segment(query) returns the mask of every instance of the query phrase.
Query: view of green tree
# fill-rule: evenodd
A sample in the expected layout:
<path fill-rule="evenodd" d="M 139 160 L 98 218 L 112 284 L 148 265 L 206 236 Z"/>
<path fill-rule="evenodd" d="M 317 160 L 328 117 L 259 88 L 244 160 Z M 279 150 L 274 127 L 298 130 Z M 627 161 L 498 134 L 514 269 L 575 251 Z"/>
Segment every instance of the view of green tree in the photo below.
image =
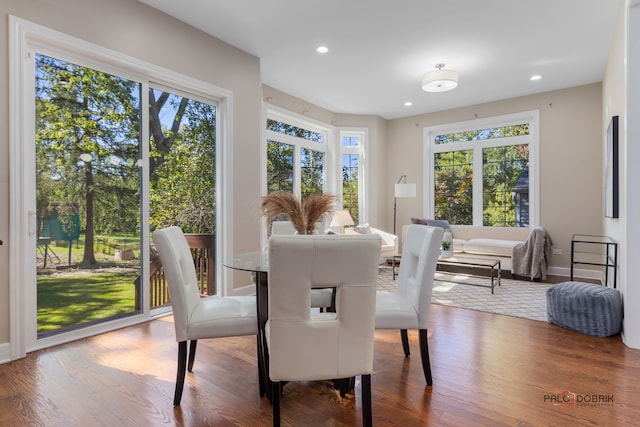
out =
<path fill-rule="evenodd" d="M 435 218 L 446 219 L 452 224 L 464 225 L 473 223 L 473 152 L 470 150 L 439 153 L 435 155 L 435 171 L 434 182 L 435 186 L 434 201 Z"/>
<path fill-rule="evenodd" d="M 512 193 L 522 173 L 528 166 L 528 145 L 523 145 L 492 148 L 483 150 L 483 221 L 485 226 L 516 226 L 515 203 Z"/>
<path fill-rule="evenodd" d="M 269 140 L 267 146 L 267 192 L 270 193 L 278 191 L 293 191 L 293 154 L 294 146 L 291 145 Z"/>
<path fill-rule="evenodd" d="M 355 224 L 359 224 L 359 201 L 358 196 L 359 192 L 358 179 L 358 166 L 359 156 L 354 154 L 343 154 L 342 180 L 343 186 L 342 190 L 343 196 L 343 209 L 349 212 Z"/>
<path fill-rule="evenodd" d="M 126 79 L 43 55 L 36 55 L 36 141 L 37 145 L 36 166 L 37 204 L 39 231 L 50 215 L 56 214 L 66 228 L 70 227 L 73 215 L 79 215 L 85 245 L 81 267 L 87 268 L 96 264 L 94 235 L 116 232 L 140 233 L 140 143 L 139 139 L 140 117 L 140 84 Z M 180 224 L 187 233 L 212 233 L 215 228 L 215 137 L 216 110 L 215 106 L 151 88 L 149 92 L 150 132 L 151 222 L 153 228 Z"/>
<path fill-rule="evenodd" d="M 520 178 L 527 175 L 529 158 L 529 145 L 524 144 L 495 147 L 482 147 L 477 151 L 482 153 L 483 226 L 525 226 L 529 224 L 516 224 L 516 202 L 513 195 Z M 434 155 L 434 210 L 435 218 L 446 219 L 453 224 L 473 224 L 473 157 L 474 149 L 457 151 L 439 152 Z M 435 144 L 454 144 L 472 141 L 481 141 L 529 134 L 529 124 L 514 125 L 439 135 L 435 137 Z M 527 188 L 521 200 L 526 200 L 528 196 Z"/>
<path fill-rule="evenodd" d="M 325 155 L 323 151 L 302 147 L 273 140 L 268 140 L 267 145 L 267 192 L 285 191 L 294 192 L 294 150 L 298 150 L 300 165 L 301 183 L 300 196 L 302 202 L 310 195 L 319 194 L 324 191 Z M 266 128 L 271 131 L 315 142 L 320 144 L 324 143 L 324 134 L 268 118 Z"/>
<path fill-rule="evenodd" d="M 323 152 L 302 148 L 301 151 L 301 201 L 304 201 L 309 196 L 324 193 L 324 174 L 325 156 Z"/>
<path fill-rule="evenodd" d="M 37 54 L 35 58 L 36 150 L 36 201 L 38 241 L 36 256 L 38 262 L 38 333 L 58 333 L 58 330 L 136 312 L 140 306 L 140 284 L 141 169 L 144 143 L 140 134 L 142 113 L 141 108 L 141 83 L 51 57 Z M 149 191 L 151 228 L 180 225 L 186 233 L 213 234 L 215 229 L 216 145 L 216 106 L 168 92 L 149 89 Z M 64 257 L 56 252 L 63 246 L 68 255 Z M 65 269 L 59 269 L 64 259 Z"/>
<path fill-rule="evenodd" d="M 185 233 L 215 233 L 215 163 L 216 107 L 213 105 L 162 92 L 157 98 L 155 90 L 151 89 L 149 96 L 153 102 L 150 110 L 157 111 L 158 116 L 151 115 L 152 149 L 150 155 L 153 165 L 150 180 L 150 220 L 152 229 L 179 224 Z M 165 116 L 174 114 L 171 128 L 155 127 L 159 116 Z"/>
<path fill-rule="evenodd" d="M 280 133 L 305 139 L 321 143 L 324 142 L 324 137 L 321 133 L 312 131 L 296 126 L 282 122 L 270 119 L 267 119 L 267 129 Z"/>
<path fill-rule="evenodd" d="M 462 142 L 495 139 L 513 136 L 529 134 L 529 124 L 525 123 L 526 124 L 513 125 L 493 128 L 473 130 L 449 134 L 437 135 L 435 139 L 436 144 L 458 143 Z"/>
<path fill-rule="evenodd" d="M 139 193 L 138 167 L 139 149 L 138 137 L 139 121 L 139 84 L 128 80 L 42 55 L 36 55 L 36 137 L 37 153 L 36 170 L 39 225 L 48 218 L 55 203 L 57 214 L 67 228 L 73 215 L 78 213 L 82 220 L 86 243 L 81 267 L 89 267 L 96 264 L 94 249 L 94 237 L 97 227 L 108 229 L 116 225 L 120 231 L 126 230 L 135 231 L 138 223 L 138 213 L 128 217 L 130 206 L 138 207 Z"/>

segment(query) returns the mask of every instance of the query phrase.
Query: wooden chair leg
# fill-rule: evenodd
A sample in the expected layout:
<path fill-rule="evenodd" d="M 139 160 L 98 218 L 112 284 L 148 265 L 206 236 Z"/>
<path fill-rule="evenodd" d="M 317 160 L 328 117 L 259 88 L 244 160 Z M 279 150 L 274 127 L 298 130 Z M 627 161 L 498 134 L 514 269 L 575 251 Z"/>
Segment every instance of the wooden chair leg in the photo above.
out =
<path fill-rule="evenodd" d="M 406 329 L 402 329 L 401 331 L 400 329 L 402 345 L 405 354 L 405 358 L 410 356 L 410 351 L 408 338 L 408 334 Z"/>
<path fill-rule="evenodd" d="M 280 382 L 271 382 L 271 397 L 273 417 L 273 427 L 280 427 L 280 408 L 279 404 L 280 396 Z"/>
<path fill-rule="evenodd" d="M 183 390 L 186 371 L 187 357 L 187 341 L 183 341 L 178 343 L 179 346 L 178 351 L 178 361 L 176 383 L 175 391 L 174 396 L 174 406 L 180 406 L 181 398 Z"/>
<path fill-rule="evenodd" d="M 197 344 L 197 340 L 191 340 L 190 343 L 190 348 L 189 353 L 188 364 L 187 368 L 189 372 L 192 372 L 194 362 L 195 358 Z"/>
<path fill-rule="evenodd" d="M 363 416 L 363 427 L 371 427 L 373 423 L 372 422 L 372 409 L 371 386 L 371 375 L 370 374 L 361 376 L 362 381 L 361 388 L 361 396 Z"/>
<path fill-rule="evenodd" d="M 422 364 L 425 377 L 428 386 L 433 384 L 432 375 L 430 365 L 430 360 L 428 346 L 428 340 L 427 329 L 419 329 L 419 340 L 421 356 Z"/>

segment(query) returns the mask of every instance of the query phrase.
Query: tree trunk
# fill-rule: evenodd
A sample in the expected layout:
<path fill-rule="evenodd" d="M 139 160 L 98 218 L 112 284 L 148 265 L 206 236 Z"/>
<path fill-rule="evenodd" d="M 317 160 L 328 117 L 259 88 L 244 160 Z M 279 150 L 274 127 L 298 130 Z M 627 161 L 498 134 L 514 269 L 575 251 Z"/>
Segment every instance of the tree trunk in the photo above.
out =
<path fill-rule="evenodd" d="M 85 165 L 85 198 L 86 204 L 85 209 L 86 213 L 85 234 L 85 241 L 83 259 L 80 265 L 80 268 L 89 268 L 98 263 L 95 258 L 94 247 L 94 194 L 93 183 L 92 162 L 87 162 Z"/>

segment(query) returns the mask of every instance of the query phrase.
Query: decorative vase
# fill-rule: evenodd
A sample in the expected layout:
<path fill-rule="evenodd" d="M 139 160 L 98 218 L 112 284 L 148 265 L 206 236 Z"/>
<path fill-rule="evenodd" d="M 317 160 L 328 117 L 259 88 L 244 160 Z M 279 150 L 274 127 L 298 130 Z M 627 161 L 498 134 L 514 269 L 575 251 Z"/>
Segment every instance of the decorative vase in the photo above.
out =
<path fill-rule="evenodd" d="M 454 252 L 453 247 L 453 239 L 451 231 L 449 229 L 445 229 L 443 236 L 442 244 L 441 249 L 441 257 L 445 258 L 452 257 Z"/>

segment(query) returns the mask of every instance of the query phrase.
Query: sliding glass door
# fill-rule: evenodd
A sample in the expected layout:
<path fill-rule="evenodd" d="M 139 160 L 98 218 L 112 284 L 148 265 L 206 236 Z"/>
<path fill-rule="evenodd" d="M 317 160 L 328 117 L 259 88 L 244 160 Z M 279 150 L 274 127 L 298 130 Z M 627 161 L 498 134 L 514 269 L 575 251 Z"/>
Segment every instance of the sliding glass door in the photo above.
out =
<path fill-rule="evenodd" d="M 161 267 L 151 240 L 149 247 L 142 247 L 143 215 L 148 215 L 149 230 L 175 225 L 181 226 L 188 235 L 201 280 L 201 293 L 216 294 L 214 247 L 216 184 L 216 105 L 181 93 L 175 89 L 149 85 L 145 91 L 149 108 L 147 114 L 143 114 L 143 84 L 46 55 L 37 54 L 35 58 L 35 85 L 36 129 L 35 166 L 37 243 L 35 253 L 37 277 L 37 339 L 140 313 L 144 310 L 144 296 L 149 296 L 149 310 L 169 306 L 169 297 Z M 144 292 L 145 256 L 150 257 L 149 292 Z M 149 164 L 149 184 L 144 187 L 141 172 L 144 164 Z M 142 123 L 147 123 L 148 150 L 143 150 Z M 143 194 L 148 194 L 148 209 L 142 209 Z"/>

